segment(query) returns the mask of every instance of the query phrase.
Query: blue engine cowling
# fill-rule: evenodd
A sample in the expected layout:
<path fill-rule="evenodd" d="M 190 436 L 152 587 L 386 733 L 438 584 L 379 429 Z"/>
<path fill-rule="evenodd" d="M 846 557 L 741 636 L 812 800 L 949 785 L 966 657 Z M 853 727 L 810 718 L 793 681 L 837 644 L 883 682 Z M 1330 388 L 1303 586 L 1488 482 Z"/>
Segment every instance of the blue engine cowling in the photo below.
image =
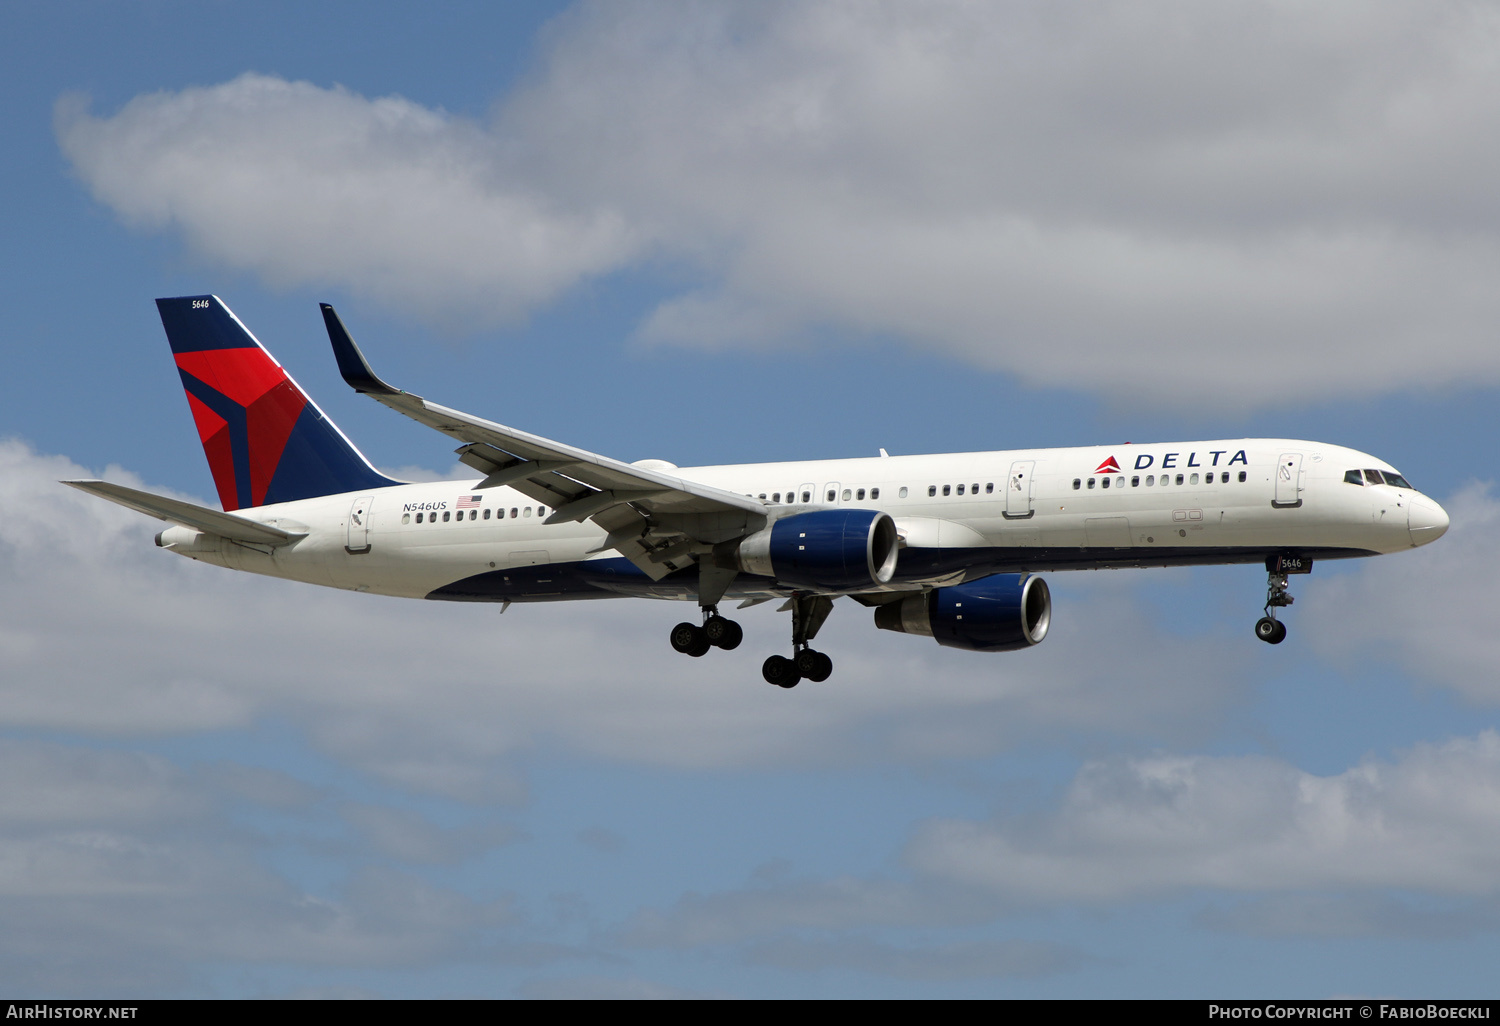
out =
<path fill-rule="evenodd" d="M 899 537 L 893 518 L 883 512 L 857 509 L 829 509 L 786 516 L 740 542 L 736 552 L 739 569 L 795 586 L 835 590 L 848 590 L 890 582 L 896 567 Z"/>
<path fill-rule="evenodd" d="M 1027 648 L 1042 641 L 1050 627 L 1051 595 L 1043 579 L 1022 574 L 997 574 L 957 586 L 940 588 L 875 608 L 875 625 L 882 629 L 933 637 L 940 645 L 977 651 L 993 652 Z"/>

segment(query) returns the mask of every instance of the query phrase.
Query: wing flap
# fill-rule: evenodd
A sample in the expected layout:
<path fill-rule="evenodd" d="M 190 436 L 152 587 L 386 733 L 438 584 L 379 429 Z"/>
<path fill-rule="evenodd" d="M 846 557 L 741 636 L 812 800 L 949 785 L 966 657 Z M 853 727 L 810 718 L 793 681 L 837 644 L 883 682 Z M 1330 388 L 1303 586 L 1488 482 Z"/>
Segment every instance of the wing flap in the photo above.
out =
<path fill-rule="evenodd" d="M 257 544 L 282 545 L 304 536 L 307 532 L 291 532 L 242 517 L 186 502 L 99 480 L 70 480 L 59 482 L 161 520 L 202 531 L 235 541 Z"/>

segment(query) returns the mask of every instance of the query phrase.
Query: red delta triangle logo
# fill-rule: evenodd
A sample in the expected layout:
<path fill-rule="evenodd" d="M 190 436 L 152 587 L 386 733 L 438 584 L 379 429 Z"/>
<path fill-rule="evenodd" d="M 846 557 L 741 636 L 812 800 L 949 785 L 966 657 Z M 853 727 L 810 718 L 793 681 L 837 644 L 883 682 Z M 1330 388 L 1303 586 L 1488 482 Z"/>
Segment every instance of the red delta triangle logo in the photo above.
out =
<path fill-rule="evenodd" d="M 1118 473 L 1122 472 L 1115 458 L 1110 456 L 1098 466 L 1093 473 L 1097 474 Z"/>

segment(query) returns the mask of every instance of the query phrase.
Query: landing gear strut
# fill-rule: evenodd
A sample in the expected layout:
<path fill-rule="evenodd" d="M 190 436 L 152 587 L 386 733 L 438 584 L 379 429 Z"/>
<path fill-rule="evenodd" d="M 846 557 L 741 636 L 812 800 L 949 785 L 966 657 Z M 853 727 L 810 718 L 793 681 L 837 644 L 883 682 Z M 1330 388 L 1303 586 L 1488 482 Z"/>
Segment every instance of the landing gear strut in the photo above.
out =
<path fill-rule="evenodd" d="M 1276 556 L 1267 559 L 1267 576 L 1268 580 L 1267 599 L 1263 610 L 1265 615 L 1256 622 L 1254 630 L 1257 638 L 1269 644 L 1280 644 L 1287 635 L 1286 625 L 1277 619 L 1277 610 L 1292 605 L 1295 599 L 1288 594 L 1288 573 L 1310 573 L 1312 561 L 1290 557 Z"/>
<path fill-rule="evenodd" d="M 791 610 L 793 614 L 793 658 L 788 658 L 779 654 L 770 656 L 763 665 L 763 677 L 769 683 L 784 688 L 793 688 L 804 678 L 814 682 L 823 682 L 832 674 L 833 664 L 831 658 L 810 648 L 809 643 L 816 635 L 832 609 L 832 599 L 825 596 L 796 595 L 791 600 Z"/>

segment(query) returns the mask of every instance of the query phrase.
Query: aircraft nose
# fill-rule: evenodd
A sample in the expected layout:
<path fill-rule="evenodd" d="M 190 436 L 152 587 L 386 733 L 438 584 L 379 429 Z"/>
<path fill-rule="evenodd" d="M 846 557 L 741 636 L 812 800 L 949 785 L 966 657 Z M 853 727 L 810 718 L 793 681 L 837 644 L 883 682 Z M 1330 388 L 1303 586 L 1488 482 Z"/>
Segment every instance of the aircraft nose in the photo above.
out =
<path fill-rule="evenodd" d="M 1446 512 L 1439 504 L 1423 495 L 1418 495 L 1409 502 L 1409 532 L 1413 546 L 1419 546 L 1427 544 L 1442 536 L 1448 528 L 1450 521 Z"/>

